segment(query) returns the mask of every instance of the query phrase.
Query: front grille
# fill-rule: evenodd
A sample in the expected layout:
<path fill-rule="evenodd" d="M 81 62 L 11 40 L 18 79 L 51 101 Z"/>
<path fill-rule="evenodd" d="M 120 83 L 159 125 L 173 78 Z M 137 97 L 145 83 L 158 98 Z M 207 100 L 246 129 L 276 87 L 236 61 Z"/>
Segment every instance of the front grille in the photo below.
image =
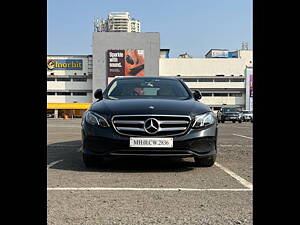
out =
<path fill-rule="evenodd" d="M 128 136 L 172 136 L 181 135 L 185 133 L 188 129 L 191 123 L 191 119 L 189 116 L 171 115 L 117 115 L 112 117 L 112 123 L 115 130 L 120 134 Z M 158 124 L 157 128 L 158 126 L 157 133 L 155 128 L 149 128 L 147 133 L 145 129 L 145 122 L 150 119 L 154 119 Z"/>
<path fill-rule="evenodd" d="M 225 116 L 230 117 L 238 117 L 240 115 L 232 113 L 227 113 L 229 114 L 225 114 Z"/>

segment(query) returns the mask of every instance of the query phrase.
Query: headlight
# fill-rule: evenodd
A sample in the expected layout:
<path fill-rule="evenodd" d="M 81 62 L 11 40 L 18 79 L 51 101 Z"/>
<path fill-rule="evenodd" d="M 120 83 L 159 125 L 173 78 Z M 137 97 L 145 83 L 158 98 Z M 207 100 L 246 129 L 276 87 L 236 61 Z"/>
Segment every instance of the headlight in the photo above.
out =
<path fill-rule="evenodd" d="M 105 118 L 93 112 L 88 111 L 88 112 L 85 113 L 85 121 L 90 124 L 93 125 L 97 125 L 104 128 L 109 127 L 109 125 Z"/>
<path fill-rule="evenodd" d="M 195 116 L 195 121 L 193 125 L 193 128 L 198 128 L 208 126 L 214 124 L 216 120 L 214 115 L 213 112 L 210 112 L 200 115 Z"/>

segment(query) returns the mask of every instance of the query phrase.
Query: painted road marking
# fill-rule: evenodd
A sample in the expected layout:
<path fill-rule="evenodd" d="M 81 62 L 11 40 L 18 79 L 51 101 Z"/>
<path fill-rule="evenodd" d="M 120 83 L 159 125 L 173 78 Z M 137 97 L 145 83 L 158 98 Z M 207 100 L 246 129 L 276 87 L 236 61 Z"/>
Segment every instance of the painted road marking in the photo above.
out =
<path fill-rule="evenodd" d="M 242 136 L 244 135 L 233 134 L 233 135 L 245 138 L 252 139 L 254 139 L 252 137 Z"/>
<path fill-rule="evenodd" d="M 225 145 L 227 144 L 222 145 L 224 144 L 219 144 L 216 146 L 221 147 L 253 147 L 253 145 L 248 145 L 234 144 L 236 145 L 229 144 Z"/>
<path fill-rule="evenodd" d="M 48 169 L 57 164 L 63 161 L 64 160 L 57 160 L 59 161 L 55 161 L 47 165 L 47 169 Z"/>
<path fill-rule="evenodd" d="M 253 189 L 253 187 L 252 183 L 249 182 L 243 178 L 239 176 L 227 168 L 216 162 L 215 161 L 215 165 L 231 176 L 241 183 L 242 185 L 251 190 Z"/>
<path fill-rule="evenodd" d="M 74 126 L 70 125 L 47 125 L 47 127 L 56 128 L 79 128 L 82 126 L 78 125 L 72 125 Z"/>
<path fill-rule="evenodd" d="M 58 187 L 54 188 L 47 188 L 47 191 L 252 191 L 252 189 L 204 189 L 186 188 L 122 188 L 102 187 L 85 187 L 80 188 L 64 187 Z"/>

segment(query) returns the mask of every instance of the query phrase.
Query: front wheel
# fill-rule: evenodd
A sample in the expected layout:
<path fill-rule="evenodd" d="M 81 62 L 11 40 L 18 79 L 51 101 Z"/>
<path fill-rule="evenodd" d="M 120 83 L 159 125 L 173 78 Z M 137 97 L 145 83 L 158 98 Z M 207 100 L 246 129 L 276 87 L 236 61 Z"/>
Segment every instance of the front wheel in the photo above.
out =
<path fill-rule="evenodd" d="M 242 123 L 242 120 L 237 121 L 240 123 Z"/>
<path fill-rule="evenodd" d="M 194 157 L 195 164 L 198 166 L 203 167 L 209 167 L 213 166 L 216 160 L 216 155 L 212 155 L 214 156 L 205 157 L 207 158 Z"/>

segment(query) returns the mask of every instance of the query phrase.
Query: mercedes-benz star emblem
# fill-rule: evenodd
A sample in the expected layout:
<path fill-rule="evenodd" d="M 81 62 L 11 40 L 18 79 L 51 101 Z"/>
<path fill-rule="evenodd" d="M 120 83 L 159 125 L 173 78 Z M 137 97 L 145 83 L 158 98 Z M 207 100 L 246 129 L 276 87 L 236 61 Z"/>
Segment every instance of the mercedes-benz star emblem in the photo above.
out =
<path fill-rule="evenodd" d="M 159 130 L 159 123 L 156 119 L 152 118 L 150 118 L 146 120 L 144 124 L 144 128 L 146 132 L 150 134 L 154 134 L 158 132 Z"/>

